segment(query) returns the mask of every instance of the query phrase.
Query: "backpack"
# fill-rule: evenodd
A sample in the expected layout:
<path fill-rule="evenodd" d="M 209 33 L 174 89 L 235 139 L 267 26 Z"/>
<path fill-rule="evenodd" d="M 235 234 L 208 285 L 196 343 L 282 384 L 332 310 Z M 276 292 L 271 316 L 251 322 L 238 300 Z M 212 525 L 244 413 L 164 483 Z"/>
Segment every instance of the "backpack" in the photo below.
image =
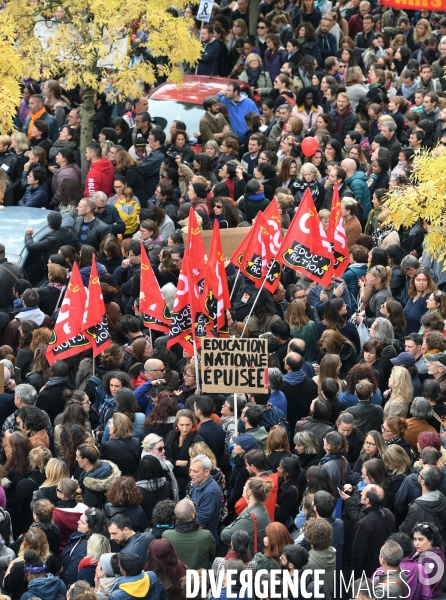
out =
<path fill-rule="evenodd" d="M 268 433 L 271 428 L 278 425 L 285 428 L 287 432 L 289 439 L 290 437 L 290 431 L 289 424 L 283 412 L 269 403 L 262 408 L 263 412 L 262 419 L 260 425 L 265 427 Z"/>

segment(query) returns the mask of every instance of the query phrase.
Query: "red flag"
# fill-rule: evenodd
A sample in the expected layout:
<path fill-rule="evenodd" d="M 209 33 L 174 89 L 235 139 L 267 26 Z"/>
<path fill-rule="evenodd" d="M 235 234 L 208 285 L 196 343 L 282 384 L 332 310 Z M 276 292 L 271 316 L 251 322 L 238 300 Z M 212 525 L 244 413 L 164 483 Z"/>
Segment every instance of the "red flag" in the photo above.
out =
<path fill-rule="evenodd" d="M 192 341 L 197 341 L 197 349 L 199 346 L 200 338 L 206 336 L 206 322 L 201 305 L 201 299 L 189 261 L 188 250 L 186 249 L 183 259 L 178 282 L 176 295 L 173 309 L 171 314 L 172 318 L 167 345 L 169 349 L 174 343 L 179 343 L 190 355 L 194 355 L 194 349 Z"/>
<path fill-rule="evenodd" d="M 83 322 L 84 312 L 87 300 L 87 296 L 77 264 L 73 263 L 73 268 L 64 299 L 62 303 L 46 354 L 49 364 L 60 358 L 66 358 L 77 353 L 91 346 L 91 342 L 83 335 L 84 326 Z"/>
<path fill-rule="evenodd" d="M 276 257 L 283 238 L 280 215 L 278 209 L 277 203 L 275 197 L 263 214 L 263 226 L 262 228 L 263 242 L 266 253 L 267 271 L 264 287 L 272 293 L 274 293 L 280 282 L 281 270 L 281 266 Z"/>
<path fill-rule="evenodd" d="M 143 322 L 146 327 L 166 333 L 169 332 L 171 321 L 171 316 L 148 257 L 145 247 L 141 241 L 141 267 L 140 290 L 140 310 L 143 314 Z"/>
<path fill-rule="evenodd" d="M 333 189 L 333 195 L 330 219 L 327 231 L 327 237 L 332 246 L 335 262 L 334 267 L 334 271 L 337 276 L 341 276 L 347 268 L 350 263 L 350 256 L 345 232 L 343 219 L 341 213 L 341 208 L 338 188 L 336 184 Z"/>
<path fill-rule="evenodd" d="M 95 255 L 93 255 L 89 281 L 86 309 L 84 313 L 84 333 L 87 338 L 91 340 L 93 348 L 93 355 L 97 356 L 108 347 L 110 346 L 111 342 L 108 324 L 108 320 L 105 309 L 101 286 L 98 275 Z"/>
<path fill-rule="evenodd" d="M 267 222 L 269 228 L 270 240 L 270 249 L 272 257 L 276 257 L 279 249 L 283 240 L 282 223 L 276 198 L 274 197 L 263 213 L 264 218 Z"/>
<path fill-rule="evenodd" d="M 322 227 L 310 190 L 307 188 L 278 252 L 277 259 L 280 263 L 302 273 L 311 279 L 325 286 L 330 281 L 333 274 L 333 255 L 330 244 Z"/>
<path fill-rule="evenodd" d="M 206 272 L 206 262 L 207 258 L 204 243 L 202 237 L 200 228 L 197 221 L 195 211 L 191 208 L 189 213 L 188 228 L 187 249 L 191 262 L 194 278 L 201 292 L 203 288 L 204 280 Z"/>
<path fill-rule="evenodd" d="M 202 296 L 205 314 L 209 317 L 209 322 L 207 327 L 209 336 L 212 330 L 220 337 L 227 337 L 229 333 L 226 316 L 226 309 L 231 307 L 230 297 L 225 270 L 220 234 L 219 223 L 215 220 L 206 275 L 203 292 Z"/>
<path fill-rule="evenodd" d="M 255 283 L 256 287 L 260 287 L 267 273 L 268 263 L 268 257 L 266 245 L 269 243 L 269 234 L 268 230 L 263 230 L 263 214 L 260 210 L 255 219 L 252 229 L 248 235 L 249 237 L 242 260 L 239 266 L 241 273 L 250 279 Z"/>

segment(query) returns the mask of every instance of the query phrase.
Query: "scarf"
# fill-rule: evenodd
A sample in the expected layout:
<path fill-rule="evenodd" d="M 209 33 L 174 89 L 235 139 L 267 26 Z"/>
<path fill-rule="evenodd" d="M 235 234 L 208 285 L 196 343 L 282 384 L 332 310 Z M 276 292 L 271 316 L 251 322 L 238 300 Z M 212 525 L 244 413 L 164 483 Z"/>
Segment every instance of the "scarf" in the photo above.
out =
<path fill-rule="evenodd" d="M 262 193 L 252 194 L 249 195 L 248 198 L 249 201 L 260 201 L 265 199 L 265 196 L 263 192 Z"/>
<path fill-rule="evenodd" d="M 373 231 L 372 237 L 376 245 L 376 246 L 380 247 L 384 239 L 393 231 L 394 227 L 390 224 L 383 227 L 381 228 L 377 228 L 374 233 Z"/>
<path fill-rule="evenodd" d="M 397 436 L 391 439 L 392 440 L 385 441 L 386 445 L 395 445 L 393 444 L 399 445 L 399 442 L 403 439 L 399 436 Z"/>
<path fill-rule="evenodd" d="M 403 83 L 401 87 L 402 94 L 403 98 L 407 100 L 411 98 L 415 92 L 420 86 L 418 82 L 414 80 L 414 82 L 411 86 L 407 86 Z"/>
<path fill-rule="evenodd" d="M 240 560 L 236 551 L 232 550 L 231 550 L 226 554 L 225 559 L 225 560 L 229 560 L 232 559 L 236 560 Z M 243 560 L 243 561 L 245 564 L 251 561 L 249 554 L 245 553 Z"/>
<path fill-rule="evenodd" d="M 306 37 L 298 37 L 297 40 L 300 45 L 305 47 L 307 43 L 306 39 L 304 38 Z"/>
<path fill-rule="evenodd" d="M 161 242 L 162 243 L 163 243 L 163 239 L 161 235 L 159 235 L 155 238 L 153 238 L 148 241 L 143 243 L 147 251 L 149 249 L 157 243 Z"/>
<path fill-rule="evenodd" d="M 198 530 L 199 526 L 200 527 L 195 518 L 193 520 L 186 522 L 182 522 L 178 520 L 176 521 L 175 526 L 175 530 L 181 533 L 188 533 L 192 531 Z"/>
<path fill-rule="evenodd" d="M 249 67 L 246 70 L 246 71 L 248 78 L 248 83 L 250 87 L 257 87 L 257 83 L 260 76 L 262 72 L 262 66 L 260 66 L 256 69 L 253 69 Z"/>
<path fill-rule="evenodd" d="M 43 106 L 42 109 L 36 113 L 29 113 L 30 119 L 29 125 L 28 128 L 28 139 L 32 139 L 30 138 L 32 137 L 31 132 L 35 122 L 38 120 L 45 114 L 46 110 Z"/>
<path fill-rule="evenodd" d="M 179 487 L 173 472 L 173 466 L 167 459 L 156 456 L 160 463 L 163 470 L 167 472 L 169 475 L 171 486 L 172 492 L 174 496 L 174 501 L 177 503 L 179 500 Z M 150 453 L 150 451 L 143 451 L 141 457 L 142 458 L 148 455 L 154 456 L 156 455 Z"/>
<path fill-rule="evenodd" d="M 137 486 L 148 490 L 149 491 L 156 491 L 161 488 L 163 487 L 166 482 L 166 477 L 161 477 L 163 478 L 159 478 L 147 480 L 142 480 L 138 482 L 137 481 Z"/>
<path fill-rule="evenodd" d="M 320 466 L 330 461 L 331 460 L 342 460 L 342 455 L 338 454 L 328 453 L 320 460 L 319 465 Z"/>

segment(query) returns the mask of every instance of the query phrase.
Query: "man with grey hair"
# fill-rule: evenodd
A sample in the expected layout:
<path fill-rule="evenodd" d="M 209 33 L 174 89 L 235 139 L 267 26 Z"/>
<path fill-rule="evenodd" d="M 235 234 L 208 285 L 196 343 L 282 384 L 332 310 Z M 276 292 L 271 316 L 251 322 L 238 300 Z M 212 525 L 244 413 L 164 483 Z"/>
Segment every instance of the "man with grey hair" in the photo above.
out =
<path fill-rule="evenodd" d="M 196 519 L 196 510 L 193 502 L 189 499 L 185 498 L 177 503 L 175 507 L 176 524 L 174 530 L 166 530 L 162 537 L 171 542 L 181 561 L 188 565 L 188 569 L 207 569 L 209 564 L 213 559 L 215 555 L 216 547 L 215 541 L 210 531 L 205 529 L 201 529 Z"/>
<path fill-rule="evenodd" d="M 390 163 L 392 170 L 398 163 L 398 156 L 400 151 L 402 147 L 396 136 L 397 126 L 395 122 L 391 121 L 387 121 L 382 124 L 381 130 L 381 134 L 386 138 L 387 142 L 387 146 L 386 146 L 390 153 Z"/>
<path fill-rule="evenodd" d="M 218 528 L 220 520 L 222 504 L 222 495 L 219 486 L 211 475 L 212 464 L 209 458 L 205 455 L 201 454 L 191 459 L 190 466 L 190 474 L 192 485 L 192 500 L 196 508 L 196 518 L 199 526 L 210 531 L 217 545 L 219 541 Z"/>
<path fill-rule="evenodd" d="M 276 368 L 268 368 L 268 379 L 270 387 L 271 394 L 269 398 L 269 403 L 283 411 L 284 414 L 287 415 L 287 400 L 285 395 L 281 390 L 282 385 L 284 380 L 283 375 L 280 369 Z"/>
<path fill-rule="evenodd" d="M 441 352 L 436 354 L 427 354 L 428 365 L 427 368 L 429 374 L 439 383 L 440 387 L 440 391 L 443 401 L 446 402 L 446 353 Z"/>
<path fill-rule="evenodd" d="M 401 261 L 401 268 L 409 279 L 414 275 L 415 271 L 419 269 L 421 265 L 419 261 L 416 257 L 411 254 L 406 255 Z"/>
<path fill-rule="evenodd" d="M 113 235 L 122 234 L 125 232 L 125 225 L 115 206 L 107 204 L 107 197 L 105 193 L 101 191 L 97 191 L 92 194 L 91 199 L 95 202 L 96 206 L 94 216 L 104 223 L 111 226 L 111 232 Z"/>
<path fill-rule="evenodd" d="M 421 496 L 410 503 L 406 518 L 399 528 L 400 532 L 410 535 L 413 528 L 417 523 L 424 522 L 432 523 L 439 527 L 440 531 L 443 531 L 446 523 L 446 498 L 438 489 L 442 479 L 442 475 L 440 471 L 436 466 L 425 465 L 418 475 L 418 481 L 421 487 Z"/>
<path fill-rule="evenodd" d="M 417 454 L 418 450 L 417 444 L 419 434 L 424 431 L 428 432 L 437 433 L 435 429 L 427 421 L 432 418 L 434 410 L 429 401 L 423 397 L 415 397 L 410 407 L 410 412 L 412 418 L 406 418 L 406 430 L 404 434 L 404 439 L 409 443 L 414 454 Z"/>
<path fill-rule="evenodd" d="M 395 540 L 387 540 L 381 549 L 379 557 L 380 567 L 372 577 L 375 589 L 379 588 L 379 592 L 375 592 L 377 597 L 382 598 L 386 595 L 390 598 L 401 599 L 410 597 L 411 592 L 406 579 L 405 575 L 399 566 L 404 555 L 402 548 Z M 392 586 L 392 597 L 390 594 L 390 586 Z"/>
<path fill-rule="evenodd" d="M 14 404 L 17 410 L 8 416 L 1 427 L 0 434 L 2 440 L 8 430 L 11 434 L 14 430 L 19 432 L 20 428 L 16 420 L 17 415 L 19 410 L 25 406 L 33 406 L 37 398 L 37 392 L 33 386 L 29 384 L 20 384 L 15 387 L 14 394 Z M 47 418 L 48 422 L 46 429 L 49 439 L 53 440 L 53 430 L 50 418 L 46 412 L 42 410 L 42 411 Z"/>

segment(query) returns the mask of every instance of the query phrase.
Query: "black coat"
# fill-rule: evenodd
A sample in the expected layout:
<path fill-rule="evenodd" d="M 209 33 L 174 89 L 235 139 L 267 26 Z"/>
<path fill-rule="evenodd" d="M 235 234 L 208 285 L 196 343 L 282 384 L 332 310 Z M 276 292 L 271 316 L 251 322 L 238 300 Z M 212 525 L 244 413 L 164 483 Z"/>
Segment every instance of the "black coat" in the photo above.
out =
<path fill-rule="evenodd" d="M 111 461 L 118 466 L 122 476 L 134 476 L 138 467 L 141 453 L 140 440 L 135 437 L 128 437 L 130 438 L 110 439 L 101 445 L 101 455 L 103 459 Z"/>
<path fill-rule="evenodd" d="M 49 256 L 53 254 L 57 254 L 60 247 L 64 245 L 76 245 L 77 239 L 71 228 L 65 227 L 61 227 L 59 230 L 51 231 L 37 242 L 34 242 L 31 234 L 25 234 L 25 246 L 30 253 L 40 253 L 44 255 L 44 260 L 48 260 Z"/>
<path fill-rule="evenodd" d="M 189 476 L 189 464 L 190 460 L 189 451 L 190 446 L 198 442 L 204 441 L 197 431 L 192 431 L 185 439 L 181 447 L 178 446 L 179 439 L 180 435 L 179 431 L 173 430 L 169 432 L 164 440 L 165 448 L 165 456 L 174 466 L 173 472 L 178 484 L 180 497 L 184 497 L 186 486 Z M 176 460 L 188 461 L 188 464 L 184 467 L 175 466 Z"/>
<path fill-rule="evenodd" d="M 15 412 L 16 408 L 14 402 L 14 396 L 9 393 L 0 394 L 0 428 L 3 426 L 4 422 L 8 416 Z"/>
<path fill-rule="evenodd" d="M 22 594 L 27 591 L 28 585 L 23 573 L 24 561 L 17 561 L 12 567 L 8 576 L 4 580 L 3 586 L 4 592 L 10 596 L 12 600 L 20 600 Z M 61 561 L 55 556 L 52 553 L 45 562 L 46 566 L 46 573 L 50 573 L 53 575 L 58 575 L 61 565 Z"/>
<path fill-rule="evenodd" d="M 13 307 L 12 294 L 12 290 L 15 284 L 17 278 L 23 278 L 23 270 L 18 264 L 9 262 L 5 257 L 0 260 L 0 288 L 3 292 L 0 296 L 0 312 L 10 313 Z M 8 272 L 9 271 L 16 275 L 16 278 Z M 2 264 L 6 268 L 1 268 Z"/>
<path fill-rule="evenodd" d="M 13 526 L 13 535 L 15 539 L 20 535 L 28 530 L 33 521 L 31 506 L 34 491 L 38 490 L 40 486 L 45 480 L 45 474 L 38 471 L 30 472 L 25 478 L 20 480 L 17 484 L 14 496 L 14 501 L 13 514 L 11 514 L 11 518 Z"/>
<path fill-rule="evenodd" d="M 285 394 L 287 401 L 288 414 L 287 414 L 290 430 L 294 432 L 297 421 L 308 415 L 311 403 L 318 395 L 318 391 L 317 384 L 311 379 L 307 377 L 299 384 L 294 386 L 286 381 L 282 384 L 281 391 Z"/>
<path fill-rule="evenodd" d="M 66 389 L 75 389 L 72 385 L 68 383 L 67 378 L 50 378 L 45 387 L 38 395 L 35 405 L 36 406 L 47 413 L 50 418 L 52 424 L 54 424 L 54 420 L 56 416 L 64 411 L 65 405 L 65 401 L 63 397 L 63 391 Z"/>
<path fill-rule="evenodd" d="M 39 302 L 38 306 L 42 312 L 51 317 L 56 308 L 56 305 L 60 306 L 63 300 L 64 294 L 63 290 L 61 295 L 61 290 L 56 287 L 50 285 L 46 285 L 46 286 L 39 288 L 38 292 L 39 296 Z"/>
<path fill-rule="evenodd" d="M 150 490 L 146 488 L 142 482 L 137 482 L 137 485 L 141 492 L 143 497 L 140 506 L 143 510 L 147 519 L 150 524 L 152 523 L 152 514 L 154 506 L 159 502 L 165 500 L 174 500 L 169 479 L 164 484 L 164 485 L 157 490 Z"/>
<path fill-rule="evenodd" d="M 235 509 L 235 504 L 242 496 L 244 486 L 249 477 L 249 474 L 245 465 L 244 456 L 235 455 L 234 460 L 234 465 L 228 484 L 229 490 L 227 507 L 229 512 L 233 512 Z"/>
<path fill-rule="evenodd" d="M 149 198 L 144 181 L 144 179 L 140 171 L 137 167 L 130 167 L 120 174 L 124 176 L 126 180 L 127 185 L 133 190 L 134 194 L 138 199 L 142 208 L 147 207 L 147 203 Z"/>
<path fill-rule="evenodd" d="M 352 550 L 352 559 L 351 564 L 352 570 L 359 573 L 364 570 L 367 577 L 371 577 L 375 570 L 380 566 L 379 559 L 380 550 L 390 534 L 394 533 L 395 529 L 395 518 L 391 511 L 385 508 L 370 507 L 365 510 L 366 515 L 356 524 L 355 531 L 355 537 Z"/>
<path fill-rule="evenodd" d="M 42 530 L 47 538 L 50 550 L 55 556 L 59 553 L 59 549 L 61 537 L 60 528 L 54 523 L 52 523 L 45 525 L 41 523 L 32 523 L 32 527 L 37 527 Z M 18 555 L 19 550 L 24 538 L 27 533 L 23 533 L 20 537 L 15 540 L 9 547 Z"/>
<path fill-rule="evenodd" d="M 300 492 L 299 491 L 297 481 L 290 481 L 288 482 L 283 482 L 278 491 L 275 513 L 274 514 L 274 521 L 286 524 L 290 516 L 294 519 L 299 511 Z"/>
<path fill-rule="evenodd" d="M 107 502 L 103 509 L 108 518 L 110 518 L 117 514 L 121 514 L 129 518 L 132 525 L 132 529 L 136 532 L 144 532 L 151 524 L 148 520 L 143 508 L 139 505 L 115 506 L 109 502 Z"/>

